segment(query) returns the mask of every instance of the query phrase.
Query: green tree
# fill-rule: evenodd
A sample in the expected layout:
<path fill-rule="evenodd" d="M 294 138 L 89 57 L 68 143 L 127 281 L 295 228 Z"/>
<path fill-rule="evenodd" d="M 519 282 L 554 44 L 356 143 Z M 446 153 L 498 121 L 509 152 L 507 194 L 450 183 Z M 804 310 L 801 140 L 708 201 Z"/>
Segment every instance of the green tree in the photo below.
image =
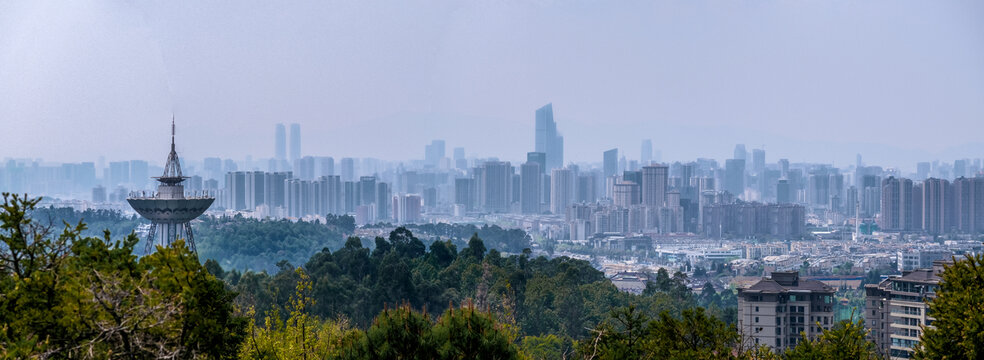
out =
<path fill-rule="evenodd" d="M 880 359 L 877 348 L 874 343 L 867 340 L 867 331 L 864 327 L 862 319 L 854 320 L 852 314 L 852 319 L 842 321 L 837 323 L 829 330 L 825 330 L 818 336 L 811 340 L 801 333 L 802 338 L 796 346 L 784 353 L 786 359 L 791 360 L 832 359 Z"/>
<path fill-rule="evenodd" d="M 86 227 L 84 223 L 66 227 L 59 237 L 51 236 L 51 228 L 36 224 L 25 214 L 37 205 L 37 200 L 4 194 L 4 204 L 0 213 L 0 239 L 4 244 L 0 249 L 0 333 L 0 357 L 9 358 L 53 357 L 64 358 L 86 357 L 105 358 L 231 358 L 242 339 L 247 320 L 234 315 L 231 303 L 235 294 L 225 289 L 225 284 L 207 272 L 181 240 L 167 248 L 158 247 L 156 252 L 139 259 L 132 253 L 138 239 L 132 233 L 122 240 L 112 241 L 108 230 L 102 238 L 80 236 Z"/>
<path fill-rule="evenodd" d="M 316 302 L 310 295 L 312 286 L 310 278 L 298 267 L 295 271 L 299 278 L 294 293 L 288 306 L 289 316 L 285 321 L 277 310 L 272 310 L 265 316 L 263 326 L 258 326 L 254 323 L 250 324 L 248 332 L 249 336 L 239 349 L 239 359 L 323 359 L 340 355 L 340 343 L 347 333 L 347 324 L 343 321 L 324 321 L 310 315 L 310 309 Z"/>
<path fill-rule="evenodd" d="M 930 303 L 930 313 L 935 319 L 931 326 L 925 327 L 921 340 L 921 346 L 917 347 L 915 357 L 921 359 L 975 359 L 984 357 L 984 286 L 984 254 L 967 255 L 950 265 L 945 266 L 936 296 Z"/>
<path fill-rule="evenodd" d="M 513 335 L 489 313 L 477 310 L 474 306 L 468 305 L 457 309 L 449 309 L 439 318 L 430 335 L 429 340 L 436 350 L 438 359 L 456 360 L 475 359 L 519 359 L 518 347 L 513 343 Z"/>

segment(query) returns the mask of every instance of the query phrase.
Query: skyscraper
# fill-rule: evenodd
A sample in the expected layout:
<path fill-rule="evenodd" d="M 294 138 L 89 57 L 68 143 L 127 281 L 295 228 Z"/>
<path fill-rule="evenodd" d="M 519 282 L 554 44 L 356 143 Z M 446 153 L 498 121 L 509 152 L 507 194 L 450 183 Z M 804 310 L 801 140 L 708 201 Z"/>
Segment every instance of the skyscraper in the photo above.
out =
<path fill-rule="evenodd" d="M 973 178 L 964 178 L 957 178 L 952 185 L 954 192 L 954 222 L 953 226 L 959 231 L 966 233 L 971 233 L 984 231 L 984 178 L 979 177 Z"/>
<path fill-rule="evenodd" d="M 661 207 L 666 206 L 666 194 L 668 171 L 668 167 L 661 165 L 650 165 L 642 168 L 641 190 L 642 194 L 642 203 L 647 206 L 654 207 Z"/>
<path fill-rule="evenodd" d="M 511 195 L 511 190 L 513 169 L 510 162 L 490 161 L 483 164 L 481 175 L 481 180 L 479 185 L 481 202 L 486 212 L 504 213 L 509 211 Z"/>
<path fill-rule="evenodd" d="M 540 208 L 541 200 L 542 180 L 543 176 L 541 172 L 541 164 L 529 161 L 521 165 L 520 173 L 521 179 L 521 211 L 525 214 L 539 214 L 541 210 Z"/>
<path fill-rule="evenodd" d="M 425 146 L 425 161 L 426 165 L 431 166 L 438 167 L 441 161 L 445 156 L 446 146 L 444 140 L 433 140 L 430 144 Z"/>
<path fill-rule="evenodd" d="M 953 218 L 953 193 L 950 182 L 944 179 L 930 178 L 923 181 L 921 196 L 922 196 L 921 203 L 922 207 L 921 212 L 922 217 L 921 222 L 923 230 L 932 235 L 936 235 L 944 233 L 950 230 Z"/>
<path fill-rule="evenodd" d="M 548 104 L 535 111 L 535 151 L 546 154 L 546 170 L 562 167 L 564 162 L 563 157 L 563 137 L 558 134 L 556 125 L 553 115 L 552 104 Z"/>
<path fill-rule="evenodd" d="M 603 152 L 603 176 L 608 177 L 613 176 L 618 174 L 618 149 L 616 148 Z"/>
<path fill-rule="evenodd" d="M 340 163 L 341 167 L 340 175 L 343 182 L 348 182 L 355 181 L 354 158 L 342 158 Z"/>
<path fill-rule="evenodd" d="M 734 154 L 733 158 L 736 159 L 743 160 L 747 160 L 747 153 L 746 148 L 744 144 L 737 144 L 734 150 Z"/>
<path fill-rule="evenodd" d="M 911 180 L 902 178 L 890 177 L 882 181 L 881 192 L 881 209 L 880 228 L 887 231 L 906 231 L 913 230 L 913 220 L 912 216 L 913 200 L 913 184 Z"/>
<path fill-rule="evenodd" d="M 650 165 L 653 159 L 652 158 L 653 155 L 652 142 L 649 138 L 642 141 L 641 150 L 641 155 L 640 159 L 642 166 Z"/>
<path fill-rule="evenodd" d="M 278 164 L 283 161 L 286 161 L 287 157 L 286 144 L 286 129 L 284 124 L 280 123 L 276 124 L 275 133 L 275 158 L 278 162 Z"/>
<path fill-rule="evenodd" d="M 541 174 L 545 174 L 547 165 L 546 160 L 546 154 L 539 152 L 527 152 L 527 162 L 531 162 L 539 164 L 540 168 Z"/>
<path fill-rule="evenodd" d="M 296 160 L 301 159 L 301 136 L 300 125 L 296 123 L 292 123 L 290 126 L 290 162 L 292 163 Z"/>
<path fill-rule="evenodd" d="M 741 197 L 744 192 L 745 187 L 744 182 L 745 159 L 726 159 L 725 168 L 724 190 L 730 192 L 737 197 Z"/>
<path fill-rule="evenodd" d="M 550 196 L 551 204 L 551 212 L 554 214 L 565 214 L 567 207 L 573 203 L 574 195 L 574 173 L 571 169 L 565 168 L 553 169 L 551 175 L 551 192 Z"/>
<path fill-rule="evenodd" d="M 753 170 L 756 174 L 760 174 L 764 171 L 765 167 L 766 158 L 765 157 L 765 149 L 752 149 L 752 160 Z"/>

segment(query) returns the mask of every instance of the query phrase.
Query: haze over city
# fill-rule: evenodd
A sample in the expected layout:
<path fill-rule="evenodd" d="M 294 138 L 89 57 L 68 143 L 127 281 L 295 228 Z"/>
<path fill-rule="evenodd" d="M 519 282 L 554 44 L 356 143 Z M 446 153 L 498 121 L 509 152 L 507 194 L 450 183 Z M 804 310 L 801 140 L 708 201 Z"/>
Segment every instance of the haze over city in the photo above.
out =
<path fill-rule="evenodd" d="M 916 161 L 976 157 L 984 151 L 981 135 L 984 121 L 984 3 L 977 1 L 935 2 L 597 2 L 587 1 L 402 3 L 380 2 L 205 3 L 59 2 L 0 2 L 0 119 L 5 127 L 0 148 L 2 157 L 71 161 L 145 159 L 160 165 L 169 139 L 163 136 L 173 113 L 179 125 L 179 149 L 186 158 L 273 156 L 272 127 L 277 123 L 299 123 L 305 128 L 304 154 L 405 160 L 421 158 L 421 148 L 433 139 L 445 139 L 450 147 L 465 147 L 468 155 L 522 161 L 533 146 L 533 110 L 552 102 L 559 131 L 566 137 L 565 161 L 599 162 L 601 151 L 616 147 L 633 158 L 642 139 L 650 139 L 664 161 L 730 157 L 735 143 L 768 150 L 770 158 L 850 165 L 858 152 L 869 162 L 914 171 Z"/>

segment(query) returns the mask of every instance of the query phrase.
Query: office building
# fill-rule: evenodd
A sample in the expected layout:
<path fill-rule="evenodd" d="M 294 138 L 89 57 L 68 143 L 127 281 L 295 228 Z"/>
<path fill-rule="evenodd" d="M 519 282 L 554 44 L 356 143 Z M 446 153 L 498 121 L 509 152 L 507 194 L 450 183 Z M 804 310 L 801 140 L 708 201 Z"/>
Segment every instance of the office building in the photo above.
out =
<path fill-rule="evenodd" d="M 641 154 L 640 159 L 642 166 L 646 166 L 651 164 L 653 160 L 653 151 L 652 142 L 649 138 L 642 141 L 641 150 Z"/>
<path fill-rule="evenodd" d="M 800 279 L 798 271 L 777 271 L 746 288 L 738 288 L 738 330 L 753 343 L 748 345 L 765 345 L 779 352 L 792 348 L 803 339 L 801 333 L 812 339 L 834 326 L 834 300 L 835 289 L 818 280 Z"/>
<path fill-rule="evenodd" d="M 608 177 L 618 175 L 618 152 L 617 148 L 603 152 L 603 176 Z"/>
<path fill-rule="evenodd" d="M 745 159 L 727 159 L 725 165 L 724 190 L 729 192 L 733 195 L 737 197 L 743 196 L 745 187 L 744 177 L 745 167 Z"/>
<path fill-rule="evenodd" d="M 290 157 L 289 159 L 290 163 L 294 163 L 294 161 L 301 158 L 301 134 L 300 125 L 296 123 L 292 123 L 290 126 Z"/>
<path fill-rule="evenodd" d="M 287 145 L 286 130 L 285 125 L 281 123 L 276 125 L 275 130 L 275 155 L 274 159 L 279 163 L 285 162 L 287 159 Z M 276 169 L 271 169 L 271 171 L 284 170 L 283 169 Z"/>
<path fill-rule="evenodd" d="M 527 152 L 527 162 L 540 164 L 540 168 L 541 174 L 547 174 L 547 169 L 546 154 L 541 152 Z"/>
<path fill-rule="evenodd" d="M 454 182 L 454 203 L 463 207 L 465 211 L 472 211 L 476 209 L 477 188 L 475 179 L 469 178 L 456 178 Z"/>
<path fill-rule="evenodd" d="M 542 196 L 541 192 L 543 188 L 542 182 L 543 176 L 541 173 L 541 164 L 529 161 L 521 165 L 520 171 L 521 183 L 521 211 L 525 214 L 539 214 L 541 211 L 541 202 Z"/>
<path fill-rule="evenodd" d="M 430 144 L 425 146 L 425 164 L 428 166 L 439 167 L 441 162 L 445 157 L 446 146 L 444 140 L 433 140 Z"/>
<path fill-rule="evenodd" d="M 739 160 L 743 160 L 743 161 L 747 160 L 747 153 L 746 148 L 744 144 L 736 144 L 734 151 L 733 158 L 734 159 Z"/>
<path fill-rule="evenodd" d="M 752 149 L 752 171 L 756 174 L 762 174 L 765 169 L 766 158 L 765 157 L 765 149 Z"/>
<path fill-rule="evenodd" d="M 548 104 L 535 111 L 535 151 L 546 154 L 546 167 L 544 171 L 562 167 L 564 162 L 563 153 L 563 137 L 557 132 L 557 126 L 554 120 L 552 104 Z"/>

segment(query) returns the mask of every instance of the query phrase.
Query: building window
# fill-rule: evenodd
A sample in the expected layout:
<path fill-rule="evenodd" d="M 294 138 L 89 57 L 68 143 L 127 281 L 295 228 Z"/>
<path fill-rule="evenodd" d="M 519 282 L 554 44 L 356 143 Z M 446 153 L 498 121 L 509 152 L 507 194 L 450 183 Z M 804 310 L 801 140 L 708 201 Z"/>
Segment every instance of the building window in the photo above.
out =
<path fill-rule="evenodd" d="M 759 317 L 755 317 L 755 323 L 758 323 L 759 321 Z"/>
<path fill-rule="evenodd" d="M 759 312 L 759 308 L 757 305 L 755 308 L 755 312 Z"/>

